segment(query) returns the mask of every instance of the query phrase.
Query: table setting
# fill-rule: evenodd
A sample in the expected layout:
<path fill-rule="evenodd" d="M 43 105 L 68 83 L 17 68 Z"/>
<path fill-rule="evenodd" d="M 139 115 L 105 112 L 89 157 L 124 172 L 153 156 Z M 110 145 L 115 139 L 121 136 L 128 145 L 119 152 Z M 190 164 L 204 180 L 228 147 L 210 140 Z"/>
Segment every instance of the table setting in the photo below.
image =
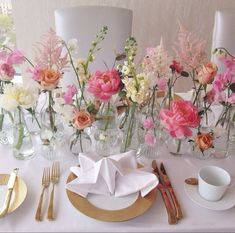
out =
<path fill-rule="evenodd" d="M 180 24 L 179 32 L 174 49 L 175 56 L 171 57 L 165 49 L 162 38 L 158 47 L 148 48 L 140 64 L 135 61 L 138 45 L 134 37 L 127 38 L 125 49 L 117 54 L 112 68 L 106 67 L 93 73 L 89 68 L 109 31 L 105 25 L 95 36 L 86 58 L 77 58 L 79 49 L 76 38 L 66 42 L 51 29 L 44 35 L 36 47 L 36 53 L 34 61 L 29 60 L 19 49 L 14 49 L 4 46 L 0 52 L 0 208 L 0 219 L 1 231 L 38 232 L 52 231 L 63 232 L 121 232 L 235 232 L 233 221 L 235 201 L 234 170 L 235 113 L 234 108 L 235 98 L 235 57 L 224 48 L 218 48 L 214 51 L 227 67 L 226 73 L 220 73 L 216 65 L 209 61 L 205 53 L 203 40 Z M 193 88 L 186 93 L 174 92 L 175 83 L 188 78 L 192 78 Z M 59 83 L 67 71 L 76 77 L 77 82 L 64 87 Z M 15 66 L 28 65 L 21 82 L 15 80 Z"/>

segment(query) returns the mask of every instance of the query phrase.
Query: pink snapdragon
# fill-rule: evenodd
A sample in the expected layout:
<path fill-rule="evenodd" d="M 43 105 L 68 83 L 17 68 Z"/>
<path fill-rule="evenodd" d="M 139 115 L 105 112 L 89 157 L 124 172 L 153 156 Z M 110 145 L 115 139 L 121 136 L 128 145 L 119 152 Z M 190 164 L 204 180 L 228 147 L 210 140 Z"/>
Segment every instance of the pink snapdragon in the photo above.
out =
<path fill-rule="evenodd" d="M 161 78 L 157 80 L 157 85 L 159 90 L 164 91 L 166 91 L 167 87 L 168 79 L 166 78 Z"/>
<path fill-rule="evenodd" d="M 166 129 L 172 137 L 180 138 L 192 136 L 192 131 L 190 128 L 197 128 L 200 122 L 200 118 L 198 113 L 198 109 L 193 105 L 191 101 L 179 100 L 173 100 L 170 105 L 170 109 L 161 109 L 160 114 L 161 122 Z"/>
<path fill-rule="evenodd" d="M 31 73 L 32 77 L 35 81 L 40 81 L 40 77 L 42 70 L 38 65 L 36 65 L 32 68 L 28 68 L 27 71 L 27 72 Z"/>
<path fill-rule="evenodd" d="M 149 117 L 145 119 L 143 123 L 144 128 L 147 129 L 152 129 L 156 126 L 155 125 L 152 118 L 150 117 Z"/>
<path fill-rule="evenodd" d="M 147 131 L 147 133 L 145 135 L 145 143 L 150 146 L 154 146 L 155 145 L 157 140 L 156 139 L 156 138 L 153 133 L 152 131 Z"/>
<path fill-rule="evenodd" d="M 74 95 L 77 94 L 77 87 L 76 89 L 75 85 L 68 85 L 67 88 L 67 90 L 64 94 L 64 98 L 65 104 L 72 104 Z"/>
<path fill-rule="evenodd" d="M 98 71 L 91 77 L 88 83 L 88 91 L 91 93 L 102 102 L 107 102 L 111 99 L 112 95 L 116 94 L 119 90 L 120 89 L 121 79 L 119 73 L 116 69 L 112 69 L 114 70 L 109 70 L 104 72 Z"/>

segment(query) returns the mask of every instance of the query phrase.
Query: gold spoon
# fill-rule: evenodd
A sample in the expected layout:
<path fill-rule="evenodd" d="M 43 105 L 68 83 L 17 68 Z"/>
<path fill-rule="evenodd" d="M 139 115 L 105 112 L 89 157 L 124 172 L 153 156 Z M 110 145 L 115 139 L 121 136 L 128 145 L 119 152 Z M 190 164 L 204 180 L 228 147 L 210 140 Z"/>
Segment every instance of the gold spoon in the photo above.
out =
<path fill-rule="evenodd" d="M 186 180 L 185 178 L 185 183 L 191 185 L 198 185 L 198 179 L 196 178 L 187 178 Z"/>

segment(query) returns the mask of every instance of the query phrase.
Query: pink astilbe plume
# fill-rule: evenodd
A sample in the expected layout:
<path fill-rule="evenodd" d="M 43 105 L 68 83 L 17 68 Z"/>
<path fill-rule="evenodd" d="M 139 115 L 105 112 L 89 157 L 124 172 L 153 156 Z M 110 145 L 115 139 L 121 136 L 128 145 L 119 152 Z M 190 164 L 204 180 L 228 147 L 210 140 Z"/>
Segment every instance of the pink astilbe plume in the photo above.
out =
<path fill-rule="evenodd" d="M 63 46 L 61 38 L 57 36 L 54 30 L 53 29 L 49 29 L 49 31 L 42 37 L 42 41 L 38 43 L 38 46 L 36 47 L 37 51 L 36 50 L 37 54 L 35 60 L 38 66 L 43 69 L 50 68 L 52 68 L 61 72 L 67 67 L 68 61 L 68 55 L 67 53 L 63 53 Z"/>
<path fill-rule="evenodd" d="M 207 59 L 205 49 L 205 41 L 201 39 L 194 33 L 189 31 L 179 23 L 179 29 L 177 41 L 175 42 L 175 46 L 173 46 L 173 49 L 176 55 L 177 60 L 182 64 L 185 70 L 190 71 L 193 69 L 196 69 L 200 67 Z"/>

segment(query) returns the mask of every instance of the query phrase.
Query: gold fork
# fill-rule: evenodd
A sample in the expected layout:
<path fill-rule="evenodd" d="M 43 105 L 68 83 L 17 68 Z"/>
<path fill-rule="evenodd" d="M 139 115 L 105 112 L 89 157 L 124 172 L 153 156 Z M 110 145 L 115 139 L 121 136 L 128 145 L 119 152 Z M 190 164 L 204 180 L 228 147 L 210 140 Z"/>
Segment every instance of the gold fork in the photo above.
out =
<path fill-rule="evenodd" d="M 41 221 L 41 214 L 43 198 L 45 189 L 49 186 L 50 182 L 50 169 L 51 168 L 47 167 L 46 168 L 45 167 L 43 171 L 42 182 L 42 190 L 39 201 L 36 213 L 35 218 L 37 221 Z"/>
<path fill-rule="evenodd" d="M 50 196 L 50 200 L 47 214 L 47 218 L 50 220 L 53 220 L 54 218 L 53 208 L 54 204 L 53 206 L 54 198 L 54 190 L 55 184 L 59 182 L 60 174 L 60 165 L 59 161 L 55 161 L 57 162 L 53 162 L 52 166 L 51 181 L 53 185 L 52 190 Z"/>

